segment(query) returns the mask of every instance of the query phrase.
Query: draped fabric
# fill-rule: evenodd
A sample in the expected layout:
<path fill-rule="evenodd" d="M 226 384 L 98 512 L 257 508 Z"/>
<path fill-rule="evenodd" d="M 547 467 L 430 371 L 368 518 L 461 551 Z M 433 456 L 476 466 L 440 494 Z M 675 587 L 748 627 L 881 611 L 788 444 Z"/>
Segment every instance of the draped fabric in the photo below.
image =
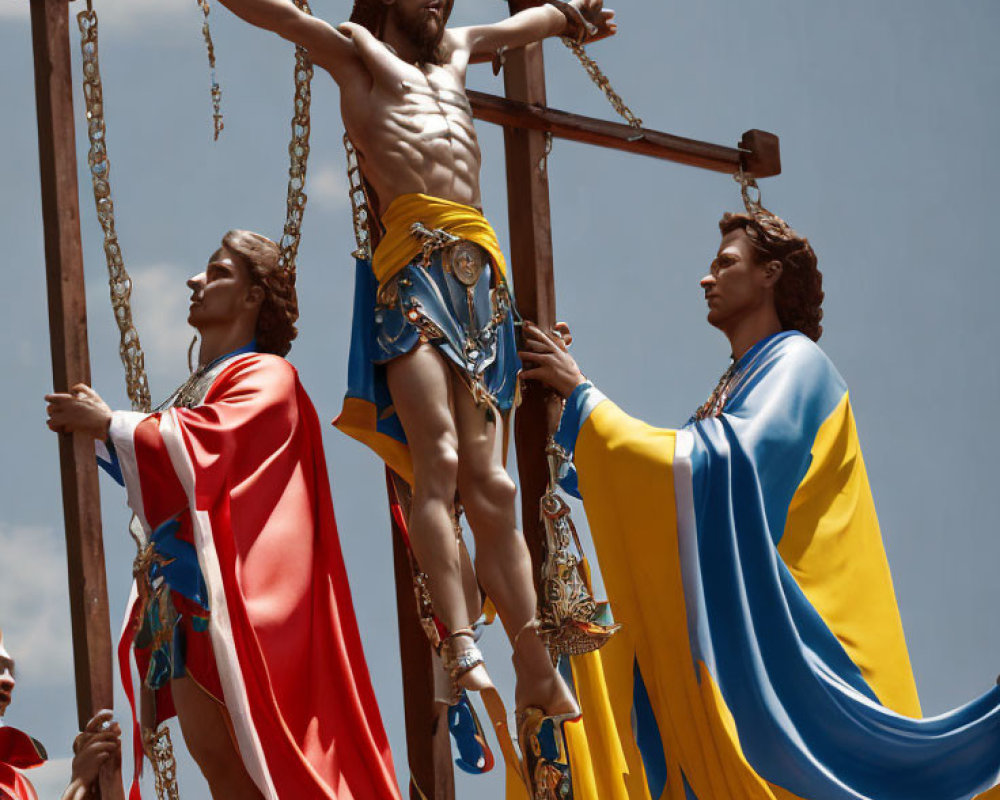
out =
<path fill-rule="evenodd" d="M 489 253 L 502 281 L 506 279 L 506 262 L 492 226 L 478 209 L 441 198 L 416 193 L 400 195 L 392 202 L 381 217 L 385 231 L 373 256 L 372 271 L 381 286 L 422 252 L 422 241 L 411 234 L 411 226 L 418 222 L 430 230 L 441 229 L 454 236 L 480 245 Z"/>
<path fill-rule="evenodd" d="M 19 729 L 5 725 L 0 720 L 0 800 L 39 800 L 31 783 L 21 771 L 39 766 L 46 762 L 47 756 L 41 744 Z"/>
<path fill-rule="evenodd" d="M 348 387 L 341 412 L 333 423 L 338 429 L 369 447 L 395 472 L 412 485 L 413 466 L 402 425 L 395 412 L 387 384 L 385 364 L 378 362 L 385 357 L 376 345 L 375 311 L 380 287 L 417 258 L 422 250 L 422 241 L 411 233 L 411 225 L 419 222 L 430 230 L 441 229 L 456 237 L 478 244 L 488 252 L 499 283 L 507 281 L 505 260 L 493 228 L 478 209 L 424 194 L 405 194 L 393 201 L 382 217 L 385 231 L 371 261 L 356 259 L 352 333 L 348 372 Z M 513 395 L 517 385 L 512 378 L 519 368 L 512 328 L 509 322 L 498 330 L 499 347 L 502 352 L 487 373 L 485 383 L 492 392 L 502 385 L 504 395 Z M 504 418 L 513 400 L 507 400 L 498 407 Z"/>
<path fill-rule="evenodd" d="M 171 520 L 187 514 L 208 596 L 209 631 L 224 699 L 246 768 L 265 797 L 274 800 L 299 797 L 368 800 L 399 797 L 390 752 L 364 658 L 335 523 L 318 419 L 293 367 L 284 359 L 264 353 L 231 358 L 212 385 L 201 405 L 148 415 L 116 411 L 109 432 L 134 509 L 148 536 Z"/>
<path fill-rule="evenodd" d="M 965 800 L 994 786 L 1000 773 L 1000 689 L 994 686 L 960 709 L 922 719 L 879 528 L 845 384 L 821 350 L 803 335 L 787 331 L 759 343 L 737 363 L 737 379 L 722 414 L 672 430 L 653 428 L 627 415 L 590 385 L 582 386 L 568 403 L 559 437 L 574 448 L 578 479 L 609 599 L 623 632 L 598 655 L 574 661 L 574 673 L 583 702 L 590 757 L 615 798 L 830 800 Z M 595 743 L 598 728 L 616 728 L 621 752 L 608 759 Z M 608 700 L 590 701 L 603 687 Z"/>

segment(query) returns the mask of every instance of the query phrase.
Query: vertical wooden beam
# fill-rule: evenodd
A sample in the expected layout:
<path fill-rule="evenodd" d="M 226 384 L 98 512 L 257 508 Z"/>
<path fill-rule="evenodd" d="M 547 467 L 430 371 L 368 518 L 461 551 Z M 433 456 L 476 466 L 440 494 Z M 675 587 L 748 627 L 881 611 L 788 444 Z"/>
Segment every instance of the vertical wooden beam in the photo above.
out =
<path fill-rule="evenodd" d="M 409 796 L 411 800 L 455 800 L 451 746 L 446 707 L 435 702 L 434 692 L 433 659 L 429 642 L 420 622 L 414 591 L 410 562 L 401 530 L 392 520 L 392 537 L 400 650 L 401 656 L 408 766 L 410 774 Z M 404 509 L 408 512 L 405 482 L 387 469 L 389 480 L 394 482 L 397 495 L 404 500 Z"/>
<path fill-rule="evenodd" d="M 544 168 L 546 141 L 544 132 L 505 126 L 504 133 L 507 169 L 511 262 L 517 303 L 522 316 L 546 329 L 554 325 L 556 311 L 548 176 Z M 545 447 L 547 438 L 557 424 L 561 408 L 558 399 L 552 392 L 536 382 L 529 382 L 525 387 L 522 403 L 515 416 L 515 435 L 521 492 L 523 530 L 531 553 L 537 583 L 541 562 L 544 531 L 539 516 L 539 504 L 548 480 Z M 512 100 L 546 106 L 546 96 L 543 49 L 539 43 L 507 54 L 504 72 L 506 96 Z M 511 0 L 512 13 L 518 9 Z"/>
<path fill-rule="evenodd" d="M 78 382 L 90 383 L 82 251 L 80 233 L 67 0 L 31 0 L 42 202 L 51 347 L 54 388 L 63 392 Z M 78 721 L 81 727 L 99 710 L 113 706 L 112 649 L 101 524 L 97 470 L 92 440 L 82 435 L 59 434 L 59 446 L 77 696 Z M 104 768 L 101 773 L 98 796 L 107 800 L 125 798 L 118 768 Z"/>

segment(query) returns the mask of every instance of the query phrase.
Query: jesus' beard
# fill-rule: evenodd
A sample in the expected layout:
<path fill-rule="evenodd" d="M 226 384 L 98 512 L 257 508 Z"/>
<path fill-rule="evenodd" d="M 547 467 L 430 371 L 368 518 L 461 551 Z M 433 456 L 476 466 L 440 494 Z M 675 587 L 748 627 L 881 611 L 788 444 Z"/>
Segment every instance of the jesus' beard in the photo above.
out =
<path fill-rule="evenodd" d="M 445 59 L 440 46 L 443 39 L 448 14 L 443 12 L 439 18 L 429 15 L 425 9 L 421 9 L 411 16 L 405 16 L 398 11 L 398 5 L 392 4 L 389 8 L 389 13 L 395 15 L 394 22 L 397 29 L 407 37 L 417 50 L 417 64 L 441 65 Z"/>

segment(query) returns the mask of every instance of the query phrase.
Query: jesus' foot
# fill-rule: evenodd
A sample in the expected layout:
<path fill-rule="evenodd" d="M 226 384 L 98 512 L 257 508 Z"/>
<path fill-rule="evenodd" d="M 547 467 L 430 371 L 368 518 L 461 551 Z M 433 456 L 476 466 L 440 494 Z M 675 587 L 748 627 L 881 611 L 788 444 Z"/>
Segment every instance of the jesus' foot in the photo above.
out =
<path fill-rule="evenodd" d="M 485 668 L 482 654 L 475 642 L 474 633 L 471 629 L 463 628 L 455 631 L 440 642 L 439 651 L 444 667 L 456 686 L 470 691 L 481 692 L 495 687 Z"/>
<path fill-rule="evenodd" d="M 517 709 L 537 708 L 543 710 L 546 716 L 553 716 L 579 713 L 579 708 L 571 691 L 554 666 L 545 645 L 537 635 L 537 623 L 531 622 L 524 626 L 515 638 L 512 658 L 517 678 L 515 701 Z"/>

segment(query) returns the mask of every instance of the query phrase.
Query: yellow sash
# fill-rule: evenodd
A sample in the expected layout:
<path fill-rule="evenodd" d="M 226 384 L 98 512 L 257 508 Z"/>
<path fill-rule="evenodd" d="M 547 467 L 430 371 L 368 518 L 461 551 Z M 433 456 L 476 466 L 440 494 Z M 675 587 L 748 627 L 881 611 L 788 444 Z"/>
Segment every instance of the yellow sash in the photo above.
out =
<path fill-rule="evenodd" d="M 506 263 L 494 230 L 481 212 L 473 207 L 422 194 L 403 194 L 394 200 L 382 216 L 385 233 L 374 254 L 372 268 L 381 287 L 422 252 L 422 242 L 410 232 L 411 226 L 418 222 L 431 230 L 440 229 L 481 246 L 489 253 L 498 272 L 498 280 L 506 280 Z"/>

